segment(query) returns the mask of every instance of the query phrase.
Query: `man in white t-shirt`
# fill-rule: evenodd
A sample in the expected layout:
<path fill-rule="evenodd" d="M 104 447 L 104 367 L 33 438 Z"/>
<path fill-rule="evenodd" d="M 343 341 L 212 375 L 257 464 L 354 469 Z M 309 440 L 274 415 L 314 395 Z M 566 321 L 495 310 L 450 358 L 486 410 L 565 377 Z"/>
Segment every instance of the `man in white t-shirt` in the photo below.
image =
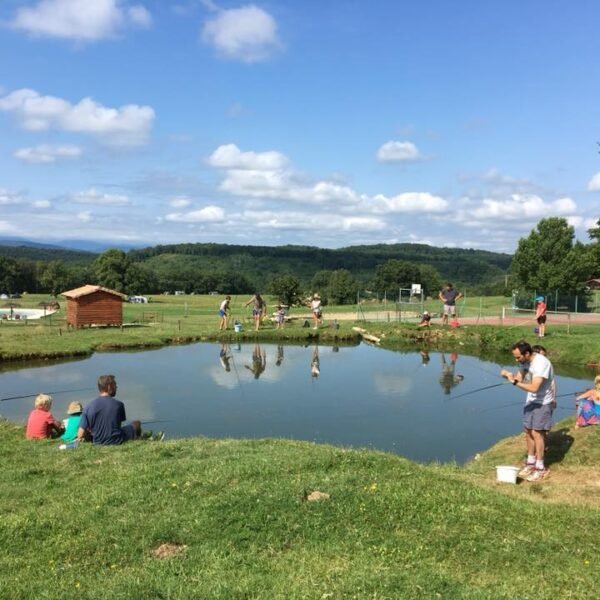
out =
<path fill-rule="evenodd" d="M 553 366 L 547 358 L 540 353 L 534 353 L 530 344 L 525 341 L 519 341 L 513 345 L 512 350 L 513 357 L 519 364 L 519 372 L 514 374 L 507 370 L 502 370 L 500 374 L 515 386 L 527 392 L 524 410 L 524 426 L 527 450 L 527 461 L 518 475 L 530 481 L 538 481 L 548 476 L 549 471 L 544 464 L 545 443 L 546 435 L 552 425 L 552 416 L 555 403 L 556 392 Z"/>

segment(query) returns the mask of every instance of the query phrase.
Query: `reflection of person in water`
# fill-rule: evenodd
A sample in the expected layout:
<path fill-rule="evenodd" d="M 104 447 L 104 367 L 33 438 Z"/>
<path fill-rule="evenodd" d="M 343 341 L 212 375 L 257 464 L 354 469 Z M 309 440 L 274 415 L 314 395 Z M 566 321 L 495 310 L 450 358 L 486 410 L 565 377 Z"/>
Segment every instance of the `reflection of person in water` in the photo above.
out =
<path fill-rule="evenodd" d="M 442 374 L 439 381 L 444 390 L 444 394 L 450 394 L 452 388 L 459 384 L 464 379 L 464 375 L 455 375 L 455 367 L 458 356 L 455 352 L 452 352 L 450 356 L 450 363 L 447 362 L 444 353 L 441 353 L 442 369 Z"/>
<path fill-rule="evenodd" d="M 265 371 L 266 367 L 266 354 L 261 349 L 259 344 L 255 344 L 252 356 L 252 367 L 245 365 L 245 367 L 253 373 L 255 379 L 258 379 L 263 372 Z"/>
<path fill-rule="evenodd" d="M 284 358 L 284 349 L 282 345 L 278 345 L 277 348 L 276 362 L 276 366 L 280 366 L 281 365 Z"/>
<path fill-rule="evenodd" d="M 312 356 L 311 365 L 311 376 L 316 379 L 320 374 L 320 364 L 318 346 L 315 346 Z"/>
<path fill-rule="evenodd" d="M 430 360 L 430 356 L 428 351 L 424 349 L 419 352 L 422 360 L 422 365 L 426 367 Z"/>
<path fill-rule="evenodd" d="M 220 351 L 219 355 L 219 359 L 222 366 L 228 373 L 231 369 L 230 363 L 231 357 L 229 354 L 229 349 L 227 344 L 223 344 Z"/>

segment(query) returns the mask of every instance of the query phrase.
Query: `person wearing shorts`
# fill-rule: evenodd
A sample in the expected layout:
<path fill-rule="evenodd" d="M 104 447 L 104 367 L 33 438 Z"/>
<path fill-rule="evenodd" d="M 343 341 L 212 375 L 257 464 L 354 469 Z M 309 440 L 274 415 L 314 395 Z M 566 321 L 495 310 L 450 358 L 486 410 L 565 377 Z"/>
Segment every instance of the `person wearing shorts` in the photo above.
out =
<path fill-rule="evenodd" d="M 538 333 L 539 337 L 545 337 L 545 329 L 547 318 L 547 305 L 543 296 L 541 296 L 536 298 L 536 321 L 538 325 Z"/>
<path fill-rule="evenodd" d="M 114 375 L 102 375 L 98 379 L 99 396 L 85 407 L 81 415 L 77 437 L 77 441 L 83 441 L 91 436 L 91 440 L 94 444 L 107 445 L 116 445 L 139 438 L 142 434 L 140 421 L 132 421 L 131 424 L 123 425 L 126 418 L 124 403 L 115 398 L 117 389 L 117 385 Z"/>
<path fill-rule="evenodd" d="M 527 459 L 518 476 L 532 482 L 538 481 L 548 476 L 550 471 L 545 467 L 544 460 L 546 433 L 551 429 L 553 412 L 555 404 L 556 390 L 553 366 L 546 356 L 540 353 L 534 353 L 532 347 L 523 339 L 512 346 L 512 353 L 520 368 L 519 372 L 515 374 L 507 370 L 502 370 L 500 374 L 515 386 L 527 392 L 525 404 L 523 411 L 523 421 L 527 451 Z"/>
<path fill-rule="evenodd" d="M 448 325 L 448 318 L 450 315 L 454 317 L 456 316 L 456 302 L 463 296 L 460 292 L 454 288 L 452 282 L 447 282 L 446 287 L 439 291 L 439 299 L 443 302 L 442 325 Z"/>
<path fill-rule="evenodd" d="M 230 308 L 231 296 L 227 295 L 220 305 L 219 312 L 220 319 L 219 330 L 226 330 L 227 328 L 228 315 Z"/>

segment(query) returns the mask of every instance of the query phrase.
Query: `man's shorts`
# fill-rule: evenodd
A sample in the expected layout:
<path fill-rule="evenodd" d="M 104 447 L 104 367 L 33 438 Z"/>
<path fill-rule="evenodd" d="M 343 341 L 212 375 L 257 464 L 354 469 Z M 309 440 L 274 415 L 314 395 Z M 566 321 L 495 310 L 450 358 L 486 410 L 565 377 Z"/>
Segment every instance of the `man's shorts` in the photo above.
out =
<path fill-rule="evenodd" d="M 537 323 L 541 325 L 542 324 L 546 323 L 547 317 L 546 315 L 541 315 L 541 316 L 537 318 Z"/>
<path fill-rule="evenodd" d="M 549 404 L 541 405 L 537 403 L 529 403 L 524 406 L 523 421 L 524 427 L 527 429 L 539 431 L 549 431 L 552 426 L 553 407 Z"/>
<path fill-rule="evenodd" d="M 124 441 L 131 441 L 135 439 L 136 439 L 135 430 L 133 426 L 134 425 L 128 424 L 121 428 L 124 437 Z"/>
<path fill-rule="evenodd" d="M 444 304 L 443 309 L 444 315 L 450 315 L 454 316 L 456 313 L 456 306 L 454 305 L 448 305 Z"/>
<path fill-rule="evenodd" d="M 226 312 L 223 310 L 219 310 L 219 314 L 221 318 L 224 318 L 226 316 Z"/>

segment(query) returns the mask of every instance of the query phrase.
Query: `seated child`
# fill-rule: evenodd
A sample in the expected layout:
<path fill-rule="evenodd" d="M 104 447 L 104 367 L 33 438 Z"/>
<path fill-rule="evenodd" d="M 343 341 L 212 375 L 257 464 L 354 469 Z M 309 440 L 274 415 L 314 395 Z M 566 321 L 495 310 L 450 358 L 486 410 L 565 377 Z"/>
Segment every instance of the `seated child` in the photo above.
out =
<path fill-rule="evenodd" d="M 74 401 L 69 404 L 67 411 L 67 418 L 63 420 L 63 423 L 65 431 L 60 438 L 67 444 L 76 440 L 81 414 L 83 410 L 81 403 Z"/>
<path fill-rule="evenodd" d="M 594 379 L 594 388 L 588 390 L 576 397 L 577 409 L 576 424 L 575 429 L 582 427 L 600 424 L 600 374 Z"/>
<path fill-rule="evenodd" d="M 46 394 L 40 394 L 35 398 L 34 405 L 34 409 L 30 414 L 27 421 L 26 436 L 27 439 L 43 439 L 52 437 L 56 437 L 62 433 L 63 429 L 61 423 L 56 420 L 50 412 L 52 401 L 52 397 Z"/>
<path fill-rule="evenodd" d="M 431 316 L 428 311 L 424 311 L 420 322 L 418 326 L 421 327 L 429 327 L 431 324 Z"/>

